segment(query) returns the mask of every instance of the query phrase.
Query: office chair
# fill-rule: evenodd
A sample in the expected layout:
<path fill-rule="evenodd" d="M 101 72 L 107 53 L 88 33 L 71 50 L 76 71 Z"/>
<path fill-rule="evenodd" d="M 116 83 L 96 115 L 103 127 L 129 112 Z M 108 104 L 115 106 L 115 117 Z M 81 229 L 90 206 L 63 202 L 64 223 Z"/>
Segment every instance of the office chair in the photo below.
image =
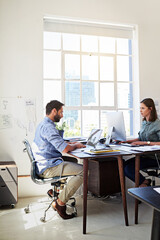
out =
<path fill-rule="evenodd" d="M 142 169 L 141 171 L 147 174 L 148 176 L 146 177 L 151 177 L 151 180 L 152 186 L 155 186 L 155 182 L 156 184 L 155 180 L 156 176 L 158 178 L 160 178 L 160 165 L 158 157 L 156 153 L 155 152 L 155 157 L 157 161 L 157 167 L 153 167 Z"/>
<path fill-rule="evenodd" d="M 31 178 L 34 183 L 41 185 L 50 183 L 53 189 L 51 192 L 51 188 L 47 193 L 51 199 L 51 201 L 49 204 L 49 205 L 44 212 L 44 216 L 39 219 L 43 222 L 46 222 L 46 212 L 48 211 L 52 204 L 58 197 L 60 191 L 64 186 L 66 183 L 68 177 L 70 177 L 71 176 L 56 177 L 45 179 L 36 174 L 36 161 L 34 157 L 30 143 L 25 139 L 23 142 L 25 146 L 24 150 L 22 151 L 27 152 L 31 163 Z M 73 208 L 73 212 L 74 216 L 77 216 L 77 211 L 75 206 L 76 202 L 75 198 L 73 197 L 69 199 L 74 201 L 70 202 L 72 203 L 66 205 L 72 208 Z M 30 204 L 28 204 L 28 206 L 24 209 L 25 213 L 29 213 L 30 211 Z"/>

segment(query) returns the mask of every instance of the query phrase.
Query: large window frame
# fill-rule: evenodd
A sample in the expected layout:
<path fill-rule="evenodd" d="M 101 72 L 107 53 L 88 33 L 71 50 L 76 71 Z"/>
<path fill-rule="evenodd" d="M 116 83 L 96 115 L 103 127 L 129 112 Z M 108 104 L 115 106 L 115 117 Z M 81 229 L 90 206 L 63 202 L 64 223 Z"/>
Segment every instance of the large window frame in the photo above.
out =
<path fill-rule="evenodd" d="M 138 47 L 136 35 L 137 30 L 135 26 L 132 26 L 132 31 L 133 35 L 132 40 L 132 54 L 117 54 L 117 52 L 113 54 L 109 53 L 92 52 L 86 52 L 82 51 L 82 43 L 80 43 L 80 51 L 71 51 L 63 49 L 63 33 L 61 29 L 57 32 L 61 32 L 61 50 L 57 50 L 61 52 L 61 79 L 48 79 L 44 78 L 44 82 L 46 80 L 52 81 L 57 80 L 61 81 L 61 97 L 59 100 L 65 103 L 65 80 L 66 82 L 65 75 L 65 61 L 64 61 L 66 54 L 74 54 L 80 56 L 80 81 L 80 96 L 80 106 L 69 106 L 65 105 L 64 111 L 78 110 L 82 113 L 83 110 L 97 110 L 99 118 L 99 128 L 103 128 L 101 120 L 101 112 L 104 111 L 123 111 L 123 110 L 127 111 L 131 110 L 133 114 L 132 113 L 131 128 L 131 135 L 136 136 L 139 125 L 139 112 L 137 112 L 137 103 L 139 103 L 139 99 L 138 76 L 138 60 L 137 62 L 138 56 L 137 51 Z M 82 83 L 86 81 L 82 79 L 82 56 L 89 56 L 87 55 L 94 56 L 98 56 L 98 70 L 100 67 L 100 56 L 109 57 L 113 57 L 114 61 L 114 106 L 100 106 L 100 86 L 101 82 L 104 83 L 109 83 L 112 81 L 101 81 L 100 78 L 100 70 L 99 69 L 98 75 L 98 80 L 90 80 L 90 82 L 98 82 L 98 106 L 86 106 L 82 105 Z M 132 84 L 132 94 L 133 102 L 132 107 L 124 108 L 118 107 L 117 86 L 118 82 L 117 81 L 117 56 L 125 56 L 132 57 L 132 81 L 128 82 Z M 84 136 L 83 115 L 81 113 L 81 130 L 80 134 Z M 45 49 L 44 47 L 44 51 L 54 51 L 51 49 Z M 73 79 L 66 80 L 71 82 L 76 80 Z M 117 44 L 115 40 L 115 47 L 117 51 Z M 54 30 L 48 29 L 43 31 L 52 31 Z M 125 81 L 123 81 L 119 83 L 129 83 Z M 98 34 L 98 39 L 102 34 Z M 121 29 L 118 26 L 117 29 Z M 136 115 L 136 120 L 134 119 Z M 112 35 L 108 37 L 112 37 Z M 83 36 L 83 34 L 80 35 Z M 81 42 L 81 36 L 80 39 Z M 99 49 L 99 43 L 98 46 Z M 130 137 L 132 136 L 127 136 Z"/>

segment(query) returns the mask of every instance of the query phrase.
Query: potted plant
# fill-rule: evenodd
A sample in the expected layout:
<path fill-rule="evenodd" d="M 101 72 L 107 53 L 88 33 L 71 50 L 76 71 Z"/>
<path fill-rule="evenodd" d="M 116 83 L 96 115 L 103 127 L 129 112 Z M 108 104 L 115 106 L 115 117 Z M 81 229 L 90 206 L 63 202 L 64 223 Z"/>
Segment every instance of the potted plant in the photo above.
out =
<path fill-rule="evenodd" d="M 56 128 L 59 132 L 60 136 L 63 138 L 65 127 L 66 129 L 66 122 L 61 123 L 63 124 L 58 123 L 60 124 L 54 123 L 56 124 Z"/>

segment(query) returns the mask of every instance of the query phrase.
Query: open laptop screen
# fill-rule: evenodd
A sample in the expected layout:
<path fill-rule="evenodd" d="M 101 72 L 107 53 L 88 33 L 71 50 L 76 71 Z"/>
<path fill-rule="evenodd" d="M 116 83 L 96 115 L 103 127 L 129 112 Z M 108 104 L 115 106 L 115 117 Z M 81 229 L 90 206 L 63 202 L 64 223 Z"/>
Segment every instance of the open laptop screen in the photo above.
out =
<path fill-rule="evenodd" d="M 87 145 L 95 147 L 99 140 L 101 136 L 102 132 L 102 130 L 100 129 L 92 129 L 92 130 L 89 136 L 87 141 Z"/>

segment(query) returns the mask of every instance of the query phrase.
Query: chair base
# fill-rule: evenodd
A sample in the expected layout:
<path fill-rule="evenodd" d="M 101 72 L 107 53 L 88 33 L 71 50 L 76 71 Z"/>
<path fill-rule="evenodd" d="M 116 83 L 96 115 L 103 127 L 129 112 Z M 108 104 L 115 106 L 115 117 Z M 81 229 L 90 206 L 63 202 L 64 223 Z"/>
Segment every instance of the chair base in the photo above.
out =
<path fill-rule="evenodd" d="M 46 216 L 47 212 L 50 208 L 51 207 L 53 202 L 57 200 L 59 193 L 58 191 L 57 193 L 55 186 L 54 187 L 53 191 L 52 189 L 48 190 L 47 195 L 48 193 L 48 195 L 51 199 L 51 200 L 47 208 L 45 209 L 43 217 L 40 218 L 40 221 L 44 223 L 46 222 Z M 72 208 L 73 212 L 72 213 L 75 217 L 77 216 L 76 201 L 76 200 L 73 196 L 72 199 L 71 197 L 66 205 L 67 207 Z M 31 213 L 30 206 L 30 204 L 28 204 L 27 207 L 24 208 L 25 213 L 27 214 Z"/>

